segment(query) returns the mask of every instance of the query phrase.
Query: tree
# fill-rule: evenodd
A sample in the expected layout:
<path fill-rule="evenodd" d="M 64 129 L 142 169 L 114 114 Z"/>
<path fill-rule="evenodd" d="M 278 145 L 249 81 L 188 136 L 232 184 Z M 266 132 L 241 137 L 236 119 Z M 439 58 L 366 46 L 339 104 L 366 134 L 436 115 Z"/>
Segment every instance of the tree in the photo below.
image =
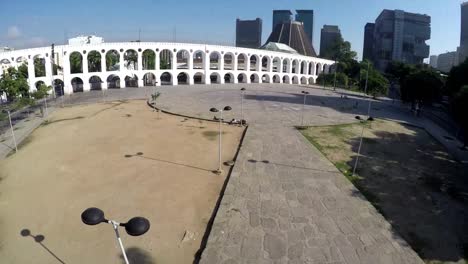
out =
<path fill-rule="evenodd" d="M 388 89 L 389 83 L 388 79 L 375 69 L 373 65 L 368 61 L 361 61 L 360 66 L 362 77 L 360 80 L 360 89 L 365 91 L 366 82 L 367 78 L 367 93 L 375 97 L 388 94 Z"/>
<path fill-rule="evenodd" d="M 404 78 L 404 81 L 401 87 L 402 100 L 405 101 L 414 103 L 419 101 L 427 104 L 431 104 L 441 97 L 442 88 L 444 84 L 440 74 L 432 70 L 428 69 L 424 69 L 422 70 L 416 70 L 415 72 L 411 73 Z"/>
<path fill-rule="evenodd" d="M 454 97 L 452 101 L 452 110 L 455 118 L 462 128 L 464 132 L 464 146 L 465 148 L 468 144 L 468 85 L 463 85 Z"/>
<path fill-rule="evenodd" d="M 5 93 L 8 101 L 12 100 L 19 96 L 25 97 L 29 96 L 29 86 L 26 78 L 24 78 L 23 74 L 14 68 L 10 66 L 2 75 L 0 79 L 0 93 Z"/>
<path fill-rule="evenodd" d="M 468 59 L 461 64 L 457 66 L 452 68 L 449 74 L 447 81 L 447 91 L 449 95 L 453 96 L 457 94 L 460 90 L 462 86 L 467 85 L 468 85 Z"/>
<path fill-rule="evenodd" d="M 45 60 L 42 58 L 37 57 L 35 58 L 34 59 L 35 77 L 41 77 L 46 76 L 45 67 Z"/>
<path fill-rule="evenodd" d="M 28 69 L 28 65 L 27 62 L 25 62 L 18 67 L 18 71 L 21 75 L 23 78 L 28 79 L 29 77 Z"/>
<path fill-rule="evenodd" d="M 154 52 L 150 50 L 145 50 L 142 55 L 143 65 L 146 70 L 151 69 L 151 70 L 155 69 L 155 54 Z"/>
<path fill-rule="evenodd" d="M 357 55 L 357 53 L 356 52 L 351 50 L 351 46 L 350 42 L 346 41 L 341 37 L 340 37 L 336 39 L 334 43 L 327 48 L 321 55 L 321 57 L 342 62 L 348 62 L 355 59 Z"/>
<path fill-rule="evenodd" d="M 44 85 L 46 84 L 42 84 L 37 87 L 37 90 L 32 93 L 31 96 L 35 99 L 41 99 L 47 96 L 49 91 L 53 88 L 50 86 Z"/>
<path fill-rule="evenodd" d="M 120 58 L 118 53 L 114 49 L 106 54 L 106 69 L 107 71 L 111 71 L 115 69 L 112 68 L 118 63 L 119 63 Z"/>
<path fill-rule="evenodd" d="M 87 57 L 88 61 L 88 71 L 91 72 L 100 72 L 101 70 L 101 55 L 96 51 L 91 51 L 88 55 Z"/>

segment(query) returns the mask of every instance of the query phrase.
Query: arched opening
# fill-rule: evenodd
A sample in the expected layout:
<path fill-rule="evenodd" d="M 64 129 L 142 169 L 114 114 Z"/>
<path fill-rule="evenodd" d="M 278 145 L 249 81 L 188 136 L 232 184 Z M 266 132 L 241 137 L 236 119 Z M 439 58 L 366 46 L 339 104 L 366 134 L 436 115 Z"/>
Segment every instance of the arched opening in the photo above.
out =
<path fill-rule="evenodd" d="M 227 83 L 234 83 L 234 75 L 231 73 L 226 73 L 224 76 L 224 82 Z"/>
<path fill-rule="evenodd" d="M 101 55 L 98 51 L 92 50 L 94 51 L 89 52 L 87 56 L 88 64 L 88 72 L 101 72 Z"/>
<path fill-rule="evenodd" d="M 102 88 L 102 81 L 100 77 L 98 76 L 91 76 L 89 80 L 90 86 L 90 90 L 101 90 Z"/>
<path fill-rule="evenodd" d="M 319 63 L 317 63 L 316 67 L 315 74 L 318 75 L 322 72 L 322 65 Z"/>
<path fill-rule="evenodd" d="M 247 56 L 244 54 L 239 54 L 237 58 L 237 70 L 244 70 L 244 72 L 247 68 Z"/>
<path fill-rule="evenodd" d="M 226 53 L 224 56 L 224 70 L 234 70 L 234 55 L 231 53 Z"/>
<path fill-rule="evenodd" d="M 313 62 L 312 61 L 309 65 L 308 74 L 310 75 L 314 75 L 315 71 L 314 73 L 315 67 L 315 63 Z"/>
<path fill-rule="evenodd" d="M 173 57 L 172 51 L 168 50 L 169 49 L 165 49 L 161 51 L 159 55 L 160 59 L 160 69 L 172 69 L 172 55 Z"/>
<path fill-rule="evenodd" d="M 213 83 L 217 84 L 221 83 L 220 75 L 217 73 L 212 73 L 210 76 L 211 83 Z"/>
<path fill-rule="evenodd" d="M 83 58 L 80 52 L 74 52 L 72 53 L 71 53 L 69 58 L 70 66 L 70 73 L 73 74 L 79 73 L 83 73 Z"/>
<path fill-rule="evenodd" d="M 218 70 L 220 69 L 220 65 L 221 55 L 217 52 L 212 52 L 210 55 L 210 69 L 213 70 Z"/>
<path fill-rule="evenodd" d="M 172 85 L 172 77 L 171 73 L 167 72 L 163 72 L 165 73 L 162 73 L 160 77 L 161 83 L 161 85 Z"/>
<path fill-rule="evenodd" d="M 301 66 L 300 73 L 302 74 L 306 74 L 306 62 L 304 61 L 301 62 Z"/>
<path fill-rule="evenodd" d="M 124 54 L 124 66 L 126 70 L 138 70 L 138 54 L 135 50 L 131 49 L 128 49 Z"/>
<path fill-rule="evenodd" d="M 46 76 L 45 63 L 45 58 L 41 55 L 37 55 L 35 56 L 34 57 L 34 67 L 35 77 L 44 77 Z"/>
<path fill-rule="evenodd" d="M 154 74 L 152 73 L 146 73 L 143 77 L 143 82 L 144 86 L 155 86 L 156 84 L 156 78 Z"/>
<path fill-rule="evenodd" d="M 247 83 L 247 78 L 246 74 L 242 73 L 240 74 L 239 74 L 237 78 L 238 78 L 238 83 Z"/>
<path fill-rule="evenodd" d="M 274 75 L 273 78 L 273 83 L 280 83 L 281 81 L 281 79 L 279 75 Z"/>
<path fill-rule="evenodd" d="M 251 84 L 252 83 L 259 83 L 260 80 L 258 75 L 256 74 L 252 74 L 250 77 Z"/>
<path fill-rule="evenodd" d="M 114 50 L 109 50 L 106 54 L 106 71 L 119 71 L 120 69 L 120 54 L 118 51 Z"/>
<path fill-rule="evenodd" d="M 37 81 L 35 84 L 36 89 L 38 89 L 41 85 L 45 85 L 46 84 L 42 81 Z"/>
<path fill-rule="evenodd" d="M 187 73 L 181 72 L 183 73 L 179 73 L 177 77 L 177 85 L 185 85 L 189 84 L 189 77 Z"/>
<path fill-rule="evenodd" d="M 283 78 L 283 83 L 286 84 L 290 84 L 290 77 L 286 75 L 284 75 Z"/>
<path fill-rule="evenodd" d="M 137 75 L 133 75 L 131 76 L 126 76 L 125 79 L 125 87 L 128 88 L 137 88 L 138 86 L 138 79 Z"/>
<path fill-rule="evenodd" d="M 298 72 L 298 70 L 299 64 L 297 60 L 293 60 L 292 65 L 292 72 L 293 74 L 297 74 Z"/>
<path fill-rule="evenodd" d="M 153 50 L 149 49 L 146 50 L 142 52 L 142 62 L 143 70 L 155 70 L 156 68 L 156 54 Z"/>
<path fill-rule="evenodd" d="M 302 77 L 301 80 L 301 84 L 306 85 L 308 84 L 307 79 L 306 77 Z"/>
<path fill-rule="evenodd" d="M 27 58 L 22 56 L 19 57 L 15 59 L 16 63 L 20 64 L 25 63 L 27 63 Z"/>
<path fill-rule="evenodd" d="M 281 70 L 280 68 L 281 66 L 281 62 L 280 58 L 277 57 L 273 59 L 273 72 L 278 72 L 278 74 Z"/>
<path fill-rule="evenodd" d="M 295 84 L 299 84 L 299 78 L 296 76 L 295 75 L 292 79 L 292 83 Z"/>
<path fill-rule="evenodd" d="M 270 83 L 270 76 L 268 74 L 264 74 L 262 77 L 262 83 Z"/>
<path fill-rule="evenodd" d="M 204 84 L 205 82 L 204 74 L 199 72 L 200 73 L 196 73 L 193 78 L 194 80 L 194 84 Z"/>
<path fill-rule="evenodd" d="M 259 64 L 259 59 L 256 55 L 252 55 L 250 58 L 250 71 L 258 71 L 259 66 L 258 62 Z"/>
<path fill-rule="evenodd" d="M 107 81 L 107 85 L 108 89 L 119 89 L 120 87 L 120 77 L 116 75 L 112 74 L 113 75 L 108 76 Z"/>
<path fill-rule="evenodd" d="M 283 62 L 283 67 L 282 72 L 285 73 L 289 73 L 290 61 L 288 59 L 284 59 Z"/>
<path fill-rule="evenodd" d="M 262 71 L 269 71 L 270 65 L 270 58 L 267 56 L 263 56 L 262 59 Z"/>
<path fill-rule="evenodd" d="M 5 69 L 11 67 L 11 63 L 10 60 L 6 59 L 2 59 L 1 61 L 0 59 L 0 75 L 2 72 L 3 74 L 2 69 Z"/>
<path fill-rule="evenodd" d="M 81 78 L 77 77 L 76 77 L 71 80 L 71 82 L 73 91 L 74 92 L 72 93 L 83 92 L 83 80 Z"/>
<path fill-rule="evenodd" d="M 309 83 L 310 85 L 315 83 L 314 78 L 313 77 L 309 77 Z"/>
<path fill-rule="evenodd" d="M 64 83 L 63 81 L 59 79 L 55 79 L 53 83 L 53 85 L 56 97 L 57 96 L 63 96 L 64 94 Z"/>
<path fill-rule="evenodd" d="M 199 50 L 200 51 L 195 51 L 193 54 L 193 69 L 204 69 L 205 67 L 204 62 L 205 54 L 204 52 Z"/>
<path fill-rule="evenodd" d="M 189 67 L 189 61 L 190 53 L 186 50 L 179 50 L 176 55 L 177 63 L 177 69 L 188 69 Z"/>

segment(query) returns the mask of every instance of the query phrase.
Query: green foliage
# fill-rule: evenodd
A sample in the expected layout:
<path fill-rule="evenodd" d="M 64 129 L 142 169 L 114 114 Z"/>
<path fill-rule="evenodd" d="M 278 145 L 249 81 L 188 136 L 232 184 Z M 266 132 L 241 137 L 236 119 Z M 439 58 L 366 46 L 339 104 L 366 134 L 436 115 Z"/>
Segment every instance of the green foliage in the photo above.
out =
<path fill-rule="evenodd" d="M 0 79 L 0 94 L 5 92 L 8 102 L 19 96 L 26 97 L 29 95 L 29 86 L 26 78 L 19 71 L 12 67 L 9 67 L 7 71 L 3 73 Z"/>
<path fill-rule="evenodd" d="M 23 78 L 28 79 L 29 74 L 28 71 L 28 65 L 26 62 L 22 64 L 18 67 L 18 72 L 20 73 Z"/>
<path fill-rule="evenodd" d="M 41 58 L 36 57 L 35 59 L 34 57 L 34 62 L 35 76 L 38 77 L 42 77 L 46 76 L 45 67 L 45 60 Z"/>
<path fill-rule="evenodd" d="M 432 70 L 426 69 L 421 70 L 417 70 L 409 74 L 405 77 L 401 87 L 402 100 L 409 102 L 421 101 L 426 104 L 430 104 L 440 98 L 443 85 L 443 81 L 439 73 Z"/>
<path fill-rule="evenodd" d="M 37 90 L 32 93 L 31 92 L 31 96 L 35 99 L 41 99 L 47 96 L 49 91 L 53 88 L 50 86 L 44 85 L 46 84 L 41 84 L 37 89 Z"/>
<path fill-rule="evenodd" d="M 467 85 L 468 85 L 468 59 L 461 64 L 457 66 L 452 68 L 449 74 L 447 81 L 447 88 L 449 95 L 453 96 L 457 94 L 460 90 L 462 86 Z"/>
<path fill-rule="evenodd" d="M 101 56 L 99 52 L 95 51 L 91 51 L 88 55 L 88 71 L 91 72 L 100 72 L 101 70 Z"/>
<path fill-rule="evenodd" d="M 120 58 L 118 53 L 114 49 L 106 54 L 106 69 L 107 71 L 111 71 L 113 66 L 120 62 Z"/>
<path fill-rule="evenodd" d="M 318 77 L 317 80 L 317 84 L 322 85 L 325 83 L 326 86 L 334 86 L 335 80 L 335 75 L 334 73 L 330 74 L 325 74 L 321 73 Z M 348 75 L 347 77 L 345 73 L 337 72 L 336 75 L 336 85 L 337 87 L 348 88 Z"/>
<path fill-rule="evenodd" d="M 357 55 L 357 53 L 356 52 L 351 50 L 351 46 L 350 42 L 346 41 L 341 37 L 335 41 L 332 45 L 321 54 L 320 53 L 321 57 L 342 62 L 345 61 L 350 61 L 355 59 Z"/>
<path fill-rule="evenodd" d="M 152 101 L 156 101 L 159 96 L 160 96 L 160 92 L 155 92 L 155 93 L 151 95 Z"/>
<path fill-rule="evenodd" d="M 161 59 L 160 62 L 160 69 L 170 69 L 170 64 L 167 60 L 163 59 Z"/>
<path fill-rule="evenodd" d="M 81 54 L 77 52 L 72 52 L 74 53 L 70 54 L 70 63 L 71 73 L 82 73 L 83 71 L 82 59 L 82 55 Z"/>
<path fill-rule="evenodd" d="M 142 57 L 144 69 L 148 69 L 153 70 L 155 69 L 155 54 L 154 52 L 150 50 L 147 50 L 143 52 Z"/>

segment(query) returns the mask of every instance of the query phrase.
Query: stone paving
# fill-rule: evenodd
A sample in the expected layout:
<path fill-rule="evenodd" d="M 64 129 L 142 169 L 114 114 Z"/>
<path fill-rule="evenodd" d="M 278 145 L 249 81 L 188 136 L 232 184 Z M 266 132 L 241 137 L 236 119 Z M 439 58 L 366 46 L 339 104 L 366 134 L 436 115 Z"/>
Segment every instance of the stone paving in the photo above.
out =
<path fill-rule="evenodd" d="M 355 122 L 354 116 L 367 114 L 367 102 L 365 98 L 350 95 L 345 98 L 340 94 L 332 91 L 289 85 L 252 85 L 246 85 L 247 90 L 244 101 L 244 116 L 250 124 L 212 229 L 200 263 L 420 263 L 424 263 L 403 239 L 392 230 L 391 226 L 336 168 L 322 154 L 303 138 L 293 126 L 300 125 L 302 118 L 303 96 L 299 93 L 304 90 L 310 91 L 304 110 L 304 125 L 326 125 Z M 92 92 L 69 97 L 65 104 L 93 103 L 112 100 L 148 98 L 150 93 L 159 90 L 162 94 L 156 105 L 164 110 L 186 115 L 211 119 L 214 115 L 207 110 L 212 107 L 232 106 L 233 110 L 226 113 L 225 119 L 240 118 L 241 113 L 240 85 L 213 85 L 209 86 L 189 86 L 125 89 L 105 93 Z M 433 126 L 425 120 L 418 119 L 404 111 L 400 106 L 387 101 L 374 101 L 372 109 L 372 116 L 390 119 L 422 126 Z M 435 128 L 441 136 L 445 134 Z"/>

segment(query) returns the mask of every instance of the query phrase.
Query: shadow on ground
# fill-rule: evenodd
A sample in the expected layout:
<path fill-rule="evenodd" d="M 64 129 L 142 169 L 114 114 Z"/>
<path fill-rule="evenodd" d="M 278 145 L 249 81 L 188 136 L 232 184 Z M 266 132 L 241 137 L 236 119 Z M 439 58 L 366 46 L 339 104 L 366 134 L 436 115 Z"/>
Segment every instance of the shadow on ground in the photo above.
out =
<path fill-rule="evenodd" d="M 28 229 L 24 229 L 19 233 L 24 237 L 30 237 L 47 252 L 56 260 L 56 263 L 61 263 L 65 264 L 65 262 L 60 258 L 43 243 L 44 239 L 45 241 L 45 236 L 43 235 L 37 234 L 39 235 L 32 235 L 30 230 Z"/>
<path fill-rule="evenodd" d="M 128 259 L 130 263 L 141 264 L 156 264 L 156 262 L 150 254 L 146 251 L 137 247 L 131 247 L 126 249 L 126 254 Z M 126 263 L 124 258 L 122 254 L 119 255 L 119 256 L 121 260 L 121 263 L 125 264 Z"/>
<path fill-rule="evenodd" d="M 364 138 L 357 173 L 358 177 L 352 177 L 352 172 L 356 159 L 355 155 L 348 160 L 344 168 L 335 163 L 340 170 L 351 180 L 361 193 L 354 193 L 356 197 L 369 200 L 376 208 L 391 224 L 396 233 L 400 234 L 423 259 L 427 261 L 457 262 L 464 259 L 468 260 L 468 166 L 464 165 L 453 160 L 443 147 L 424 130 L 410 126 L 405 126 L 412 134 L 398 133 L 392 133 L 384 131 L 372 131 L 377 138 Z M 353 137 L 345 143 L 351 144 L 353 153 L 357 153 L 361 137 Z"/>

